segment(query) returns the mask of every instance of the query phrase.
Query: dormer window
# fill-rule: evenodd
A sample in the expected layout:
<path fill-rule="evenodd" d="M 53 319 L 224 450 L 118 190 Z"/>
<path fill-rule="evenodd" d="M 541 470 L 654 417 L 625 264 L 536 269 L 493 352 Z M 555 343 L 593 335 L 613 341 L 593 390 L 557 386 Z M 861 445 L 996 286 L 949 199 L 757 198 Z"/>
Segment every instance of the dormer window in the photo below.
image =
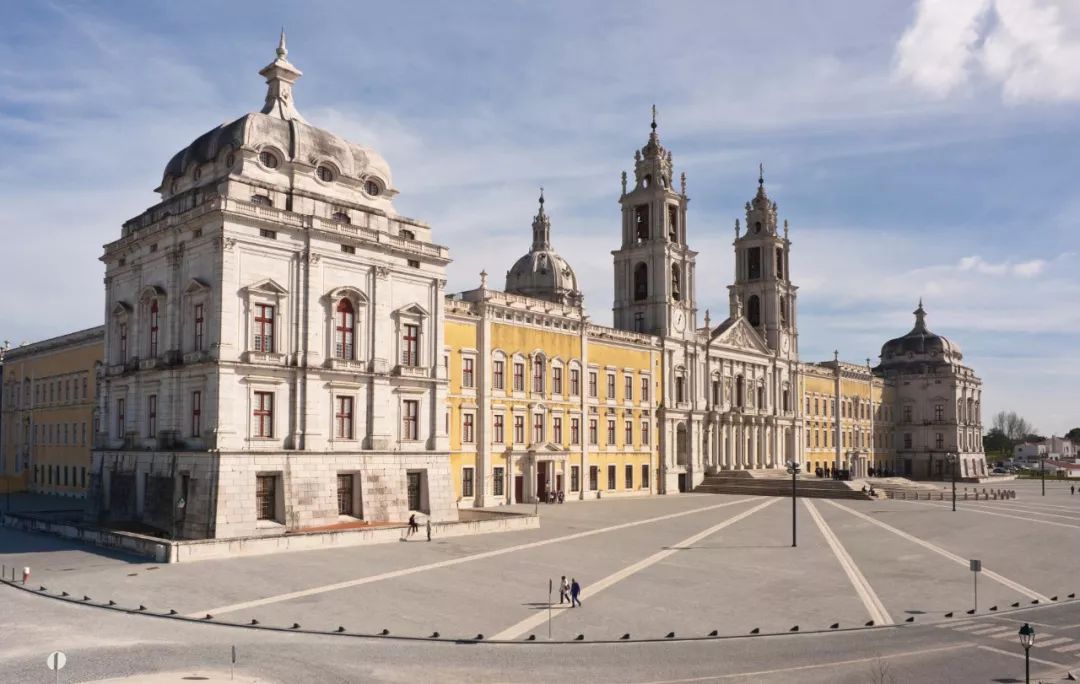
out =
<path fill-rule="evenodd" d="M 351 223 L 351 219 L 347 213 L 339 211 L 332 214 L 331 219 L 336 222 L 342 223 L 349 224 Z"/>
<path fill-rule="evenodd" d="M 755 233 L 760 233 L 761 231 L 762 225 L 760 221 L 758 221 L 754 223 Z"/>
<path fill-rule="evenodd" d="M 264 150 L 259 153 L 259 162 L 265 167 L 269 169 L 274 169 L 278 167 L 279 163 L 278 158 L 272 152 Z"/>
<path fill-rule="evenodd" d="M 258 194 L 252 195 L 250 201 L 254 204 L 264 206 L 272 206 L 272 202 L 270 198 L 265 195 Z"/>
<path fill-rule="evenodd" d="M 333 169 L 326 165 L 319 165 L 316 170 L 317 177 L 322 181 L 327 183 L 332 182 L 335 178 L 335 174 Z"/>
<path fill-rule="evenodd" d="M 405 229 L 400 230 L 400 235 L 403 239 L 412 240 L 416 239 L 415 233 L 413 231 Z"/>

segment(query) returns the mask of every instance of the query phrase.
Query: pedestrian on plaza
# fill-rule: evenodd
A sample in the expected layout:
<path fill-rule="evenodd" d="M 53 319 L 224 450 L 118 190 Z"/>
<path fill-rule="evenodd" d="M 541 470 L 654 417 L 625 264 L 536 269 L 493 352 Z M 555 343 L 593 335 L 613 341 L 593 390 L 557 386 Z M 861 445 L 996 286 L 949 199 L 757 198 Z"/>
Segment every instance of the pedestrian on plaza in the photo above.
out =
<path fill-rule="evenodd" d="M 579 599 L 581 588 L 575 578 L 572 578 L 570 587 L 571 603 L 571 607 L 579 607 L 582 605 Z"/>
<path fill-rule="evenodd" d="M 411 536 L 419 530 L 418 524 L 416 520 L 416 515 L 411 513 L 408 523 L 408 531 L 407 536 Z"/>
<path fill-rule="evenodd" d="M 560 586 L 560 605 L 566 602 L 570 602 L 570 598 L 569 594 L 570 590 L 570 585 L 565 575 L 561 577 Z"/>
<path fill-rule="evenodd" d="M 430 516 L 426 521 L 426 529 L 427 541 L 429 542 L 431 541 L 432 531 L 431 518 L 430 520 Z"/>
<path fill-rule="evenodd" d="M 1075 495 L 1075 485 L 1073 485 L 1070 487 L 1070 491 L 1071 495 Z"/>

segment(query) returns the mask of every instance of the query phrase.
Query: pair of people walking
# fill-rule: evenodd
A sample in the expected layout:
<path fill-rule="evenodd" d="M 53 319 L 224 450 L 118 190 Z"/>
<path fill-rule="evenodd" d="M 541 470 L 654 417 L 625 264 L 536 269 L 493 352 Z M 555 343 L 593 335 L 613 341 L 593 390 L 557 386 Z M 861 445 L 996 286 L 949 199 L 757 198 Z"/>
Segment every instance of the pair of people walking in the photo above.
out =
<path fill-rule="evenodd" d="M 568 581 L 566 576 L 562 576 L 560 583 L 560 605 L 566 602 L 570 602 L 570 607 L 581 607 L 581 602 L 579 598 L 581 589 L 579 584 L 574 577 Z"/>
<path fill-rule="evenodd" d="M 408 523 L 408 531 L 405 538 L 410 537 L 414 534 L 419 532 L 419 525 L 416 519 L 416 515 L 411 513 Z M 431 542 L 432 529 L 430 517 L 426 521 L 426 533 L 427 541 Z"/>

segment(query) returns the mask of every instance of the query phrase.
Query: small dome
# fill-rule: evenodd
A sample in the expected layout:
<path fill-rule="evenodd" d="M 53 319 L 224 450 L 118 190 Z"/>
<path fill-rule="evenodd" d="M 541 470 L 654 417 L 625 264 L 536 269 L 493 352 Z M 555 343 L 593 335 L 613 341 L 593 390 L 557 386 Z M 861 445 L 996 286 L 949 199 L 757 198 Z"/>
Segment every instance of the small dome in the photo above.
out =
<path fill-rule="evenodd" d="M 544 211 L 544 199 L 541 188 L 540 205 L 539 211 L 533 222 L 533 244 L 529 252 L 517 260 L 511 269 L 507 272 L 505 291 L 509 293 L 544 299 L 564 304 L 579 305 L 582 297 L 575 274 L 567 261 L 555 252 L 550 243 L 550 220 Z"/>
<path fill-rule="evenodd" d="M 933 333 L 927 328 L 925 320 L 926 314 L 921 301 L 915 312 L 916 322 L 912 330 L 904 336 L 890 340 L 883 345 L 881 353 L 881 367 L 888 368 L 901 366 L 911 363 L 925 364 L 959 362 L 963 357 L 960 346 L 945 337 Z"/>

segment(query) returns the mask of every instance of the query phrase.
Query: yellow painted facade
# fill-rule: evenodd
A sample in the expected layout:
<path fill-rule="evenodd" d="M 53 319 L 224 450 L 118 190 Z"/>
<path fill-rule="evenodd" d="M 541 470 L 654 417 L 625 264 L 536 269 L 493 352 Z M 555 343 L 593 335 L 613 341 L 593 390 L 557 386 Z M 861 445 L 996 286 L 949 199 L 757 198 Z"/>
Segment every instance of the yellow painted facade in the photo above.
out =
<path fill-rule="evenodd" d="M 103 329 L 98 327 L 8 350 L 4 357 L 3 382 L 2 438 L 0 442 L 0 470 L 9 486 L 17 489 L 79 497 L 84 496 L 90 480 L 89 470 L 95 429 L 96 374 L 103 357 Z"/>
<path fill-rule="evenodd" d="M 799 382 L 803 416 L 803 468 L 809 474 L 815 474 L 819 468 L 863 469 L 859 476 L 867 475 L 870 468 L 886 467 L 894 457 L 892 443 L 894 388 L 890 383 L 875 375 L 865 366 L 839 362 L 839 377 L 840 449 L 837 457 L 837 417 L 838 391 L 837 362 L 819 364 L 800 364 Z"/>
<path fill-rule="evenodd" d="M 656 414 L 660 356 L 658 338 L 591 325 L 577 307 L 489 290 L 484 287 L 448 300 L 444 339 L 449 388 L 446 418 L 455 491 L 461 507 L 533 501 L 560 490 L 566 498 L 594 498 L 655 493 L 657 472 Z"/>

